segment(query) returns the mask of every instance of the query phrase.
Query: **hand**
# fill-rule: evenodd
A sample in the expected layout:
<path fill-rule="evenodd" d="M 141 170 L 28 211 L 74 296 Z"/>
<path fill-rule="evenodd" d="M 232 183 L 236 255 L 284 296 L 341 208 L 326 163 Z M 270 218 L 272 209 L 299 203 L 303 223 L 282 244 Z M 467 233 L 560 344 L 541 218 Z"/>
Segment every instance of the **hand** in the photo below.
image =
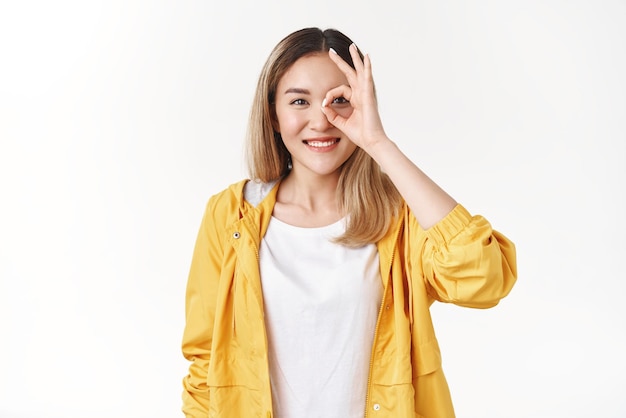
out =
<path fill-rule="evenodd" d="M 347 63 L 333 50 L 329 50 L 329 57 L 345 75 L 349 84 L 337 87 L 327 92 L 322 106 L 322 110 L 330 122 L 344 133 L 353 142 L 367 152 L 374 144 L 388 139 L 384 131 L 378 110 L 375 94 L 370 60 L 368 55 L 365 55 L 363 61 L 360 57 L 356 45 L 352 44 L 349 49 L 355 68 L 355 70 Z M 330 105 L 334 99 L 342 97 L 349 101 L 353 109 L 349 117 L 340 116 Z"/>

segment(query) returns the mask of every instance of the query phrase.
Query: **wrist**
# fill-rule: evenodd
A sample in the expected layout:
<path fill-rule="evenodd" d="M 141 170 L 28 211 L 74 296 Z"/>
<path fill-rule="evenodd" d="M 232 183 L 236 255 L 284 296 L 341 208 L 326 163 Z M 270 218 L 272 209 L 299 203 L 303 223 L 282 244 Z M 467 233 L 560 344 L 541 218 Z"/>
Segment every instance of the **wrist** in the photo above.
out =
<path fill-rule="evenodd" d="M 379 137 L 371 140 L 367 142 L 367 145 L 362 147 L 364 151 L 380 164 L 381 164 L 381 159 L 386 155 L 387 155 L 395 149 L 397 150 L 396 144 L 389 138 L 385 135 L 382 135 Z"/>

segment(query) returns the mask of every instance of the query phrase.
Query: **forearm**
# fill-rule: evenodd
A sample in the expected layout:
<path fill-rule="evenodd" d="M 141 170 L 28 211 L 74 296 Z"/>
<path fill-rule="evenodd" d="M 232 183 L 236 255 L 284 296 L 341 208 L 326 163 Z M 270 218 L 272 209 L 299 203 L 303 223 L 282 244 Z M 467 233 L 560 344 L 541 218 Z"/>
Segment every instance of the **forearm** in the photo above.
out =
<path fill-rule="evenodd" d="M 427 229 L 443 219 L 458 203 L 431 179 L 404 154 L 393 141 L 386 137 L 377 141 L 365 151 L 380 165 L 382 169 L 390 178 L 404 199 L 423 229 Z"/>

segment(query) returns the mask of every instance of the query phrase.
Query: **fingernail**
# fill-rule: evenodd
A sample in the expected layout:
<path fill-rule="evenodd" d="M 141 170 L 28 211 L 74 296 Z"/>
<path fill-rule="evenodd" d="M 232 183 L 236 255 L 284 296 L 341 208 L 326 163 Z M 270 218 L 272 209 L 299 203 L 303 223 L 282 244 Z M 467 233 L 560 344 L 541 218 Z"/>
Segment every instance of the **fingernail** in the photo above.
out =
<path fill-rule="evenodd" d="M 327 101 L 325 97 L 322 102 L 322 108 L 326 107 L 326 103 Z"/>
<path fill-rule="evenodd" d="M 329 48 L 329 51 L 335 54 L 337 54 L 337 53 L 333 48 Z"/>

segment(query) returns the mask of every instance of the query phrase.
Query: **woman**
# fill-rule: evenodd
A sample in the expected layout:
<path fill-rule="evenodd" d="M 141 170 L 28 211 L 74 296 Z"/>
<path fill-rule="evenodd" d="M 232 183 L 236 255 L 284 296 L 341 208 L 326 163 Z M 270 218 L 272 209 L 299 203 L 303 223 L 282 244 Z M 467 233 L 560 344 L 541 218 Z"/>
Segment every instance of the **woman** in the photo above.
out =
<path fill-rule="evenodd" d="M 307 28 L 288 35 L 272 51 L 260 76 L 250 118 L 248 137 L 250 180 L 235 184 L 209 199 L 196 243 L 188 281 L 183 352 L 191 364 L 183 383 L 183 410 L 187 417 L 453 417 L 454 413 L 429 310 L 434 300 L 478 308 L 494 307 L 510 291 L 516 279 L 515 246 L 480 216 L 473 216 L 414 165 L 386 135 L 378 114 L 370 58 L 361 54 L 351 40 L 338 31 Z"/>

